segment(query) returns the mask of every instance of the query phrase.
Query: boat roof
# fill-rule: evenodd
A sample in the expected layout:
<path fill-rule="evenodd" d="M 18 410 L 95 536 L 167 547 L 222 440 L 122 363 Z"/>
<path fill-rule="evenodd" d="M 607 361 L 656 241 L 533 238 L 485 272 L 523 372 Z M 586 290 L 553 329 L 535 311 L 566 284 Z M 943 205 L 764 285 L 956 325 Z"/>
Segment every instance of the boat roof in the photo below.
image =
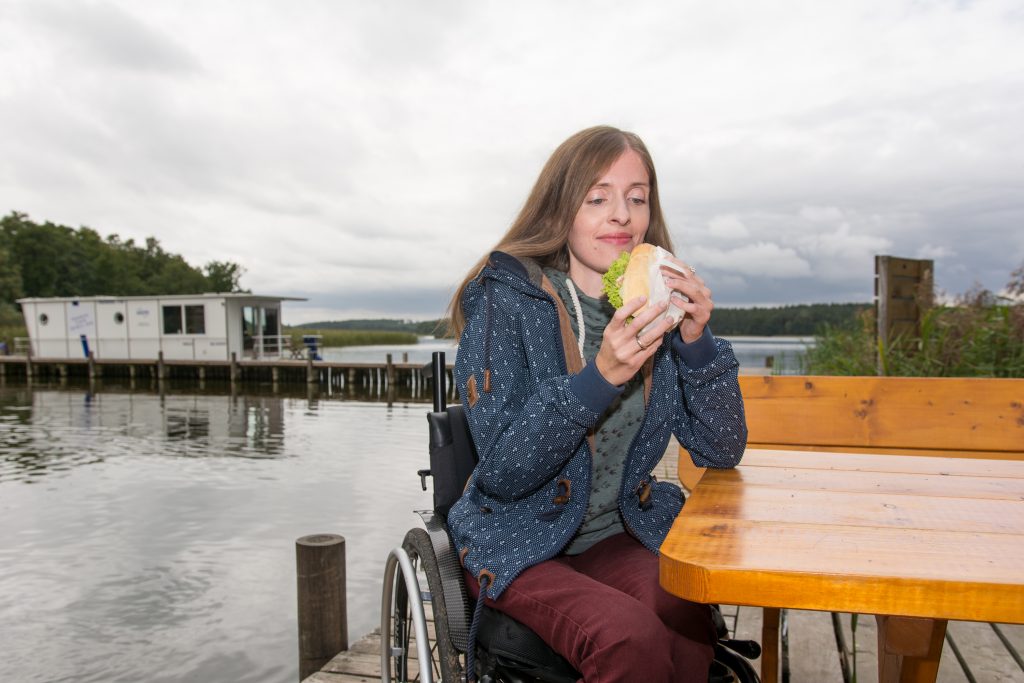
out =
<path fill-rule="evenodd" d="M 267 295 L 262 295 L 250 293 L 232 293 L 175 294 L 159 295 L 124 296 L 107 295 L 56 297 L 35 297 L 21 298 L 16 300 L 18 304 L 29 303 L 93 302 L 134 301 L 147 300 L 224 299 L 262 301 L 305 301 L 309 299 L 298 297 Z"/>

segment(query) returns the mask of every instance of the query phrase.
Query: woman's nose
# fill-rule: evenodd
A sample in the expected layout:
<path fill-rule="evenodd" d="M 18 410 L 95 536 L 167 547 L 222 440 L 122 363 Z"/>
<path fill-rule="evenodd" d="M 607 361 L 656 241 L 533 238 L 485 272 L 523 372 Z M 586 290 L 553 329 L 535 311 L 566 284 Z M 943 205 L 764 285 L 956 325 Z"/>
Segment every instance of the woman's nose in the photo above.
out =
<path fill-rule="evenodd" d="M 611 220 L 621 225 L 625 225 L 629 223 L 630 219 L 628 200 L 624 199 L 620 199 L 613 202 Z"/>

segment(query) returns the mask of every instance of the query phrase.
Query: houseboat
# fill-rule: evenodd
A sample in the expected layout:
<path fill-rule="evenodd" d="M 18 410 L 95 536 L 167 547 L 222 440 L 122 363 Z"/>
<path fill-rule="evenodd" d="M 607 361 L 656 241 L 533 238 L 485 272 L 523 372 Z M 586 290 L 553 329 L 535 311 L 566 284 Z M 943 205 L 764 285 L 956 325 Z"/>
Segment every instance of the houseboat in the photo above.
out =
<path fill-rule="evenodd" d="M 28 331 L 31 356 L 42 359 L 72 359 L 92 356 L 96 359 L 154 361 L 161 355 L 166 360 L 214 360 L 249 359 L 278 358 L 292 354 L 289 339 L 282 335 L 281 306 L 283 301 L 305 301 L 301 298 L 257 295 L 246 293 L 209 293 L 188 295 L 114 297 L 108 296 L 36 298 L 19 299 Z"/>

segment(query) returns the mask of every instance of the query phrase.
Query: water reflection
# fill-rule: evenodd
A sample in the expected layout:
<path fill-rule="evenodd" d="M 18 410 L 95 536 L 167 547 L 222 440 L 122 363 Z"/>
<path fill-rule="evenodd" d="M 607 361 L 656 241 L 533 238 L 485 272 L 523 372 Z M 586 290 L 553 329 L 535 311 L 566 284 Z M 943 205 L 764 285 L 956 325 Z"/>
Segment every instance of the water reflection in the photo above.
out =
<path fill-rule="evenodd" d="M 283 456 L 284 406 L 279 397 L 221 394 L 203 395 L 135 392 L 121 393 L 114 386 L 98 392 L 93 388 L 66 387 L 60 388 L 7 388 L 0 390 L 0 482 L 7 480 L 33 481 L 43 476 L 118 457 L 157 454 L 161 456 L 274 458 Z"/>

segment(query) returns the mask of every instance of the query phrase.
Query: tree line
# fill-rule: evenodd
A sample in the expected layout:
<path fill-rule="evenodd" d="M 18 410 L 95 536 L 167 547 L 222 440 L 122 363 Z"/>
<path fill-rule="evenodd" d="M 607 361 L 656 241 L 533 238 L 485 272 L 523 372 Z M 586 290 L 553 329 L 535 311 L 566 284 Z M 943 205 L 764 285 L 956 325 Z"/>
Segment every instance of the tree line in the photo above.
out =
<path fill-rule="evenodd" d="M 718 336 L 813 336 L 826 327 L 847 327 L 855 324 L 863 312 L 873 308 L 873 304 L 808 304 L 777 307 L 731 308 L 716 308 L 713 315 L 712 328 Z M 335 329 L 391 331 L 408 332 L 420 335 L 443 336 L 448 322 L 443 319 L 420 321 L 389 319 L 365 319 L 363 320 L 325 321 L 304 324 L 296 327 L 326 330 Z"/>
<path fill-rule="evenodd" d="M 84 296 L 104 295 L 123 296 L 241 291 L 239 280 L 245 269 L 231 261 L 212 261 L 199 268 L 191 265 L 180 255 L 166 252 L 152 236 L 139 245 L 132 239 L 124 240 L 115 233 L 104 237 L 89 227 L 73 228 L 49 222 L 36 223 L 23 213 L 13 212 L 0 219 L 0 318 L 16 313 L 15 300 L 22 297 Z"/>

